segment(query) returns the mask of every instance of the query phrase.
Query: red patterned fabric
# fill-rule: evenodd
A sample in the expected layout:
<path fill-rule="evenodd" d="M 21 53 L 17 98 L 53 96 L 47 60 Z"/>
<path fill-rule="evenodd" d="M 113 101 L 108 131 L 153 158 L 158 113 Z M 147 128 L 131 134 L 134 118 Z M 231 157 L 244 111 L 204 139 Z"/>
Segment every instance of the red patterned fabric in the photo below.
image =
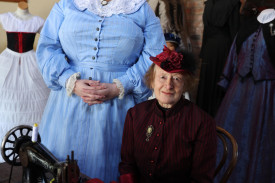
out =
<path fill-rule="evenodd" d="M 131 174 L 135 175 L 140 183 L 150 183 L 154 182 L 161 183 L 183 183 L 181 182 L 190 183 L 196 182 L 205 183 L 213 182 L 213 178 L 215 166 L 217 142 L 216 125 L 214 120 L 208 115 L 189 101 L 182 98 L 174 107 L 166 111 L 160 109 L 156 99 L 147 101 L 137 105 L 128 111 L 125 123 L 123 137 L 121 152 L 121 156 L 122 160 L 119 166 L 120 175 Z"/>
<path fill-rule="evenodd" d="M 136 178 L 133 174 L 123 174 L 125 175 L 121 175 L 119 178 L 119 183 L 138 183 L 137 179 Z"/>
<path fill-rule="evenodd" d="M 105 183 L 99 179 L 95 178 L 96 179 L 91 179 L 85 182 L 86 183 Z"/>

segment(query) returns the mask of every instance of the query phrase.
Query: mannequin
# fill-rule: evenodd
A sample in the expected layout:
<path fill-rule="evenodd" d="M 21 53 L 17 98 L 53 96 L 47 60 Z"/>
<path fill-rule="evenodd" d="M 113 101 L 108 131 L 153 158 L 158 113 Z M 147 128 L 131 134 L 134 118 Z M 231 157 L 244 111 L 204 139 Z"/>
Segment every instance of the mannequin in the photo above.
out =
<path fill-rule="evenodd" d="M 275 182 L 275 153 L 275 144 L 274 143 L 275 135 L 274 131 L 275 127 L 275 117 L 274 113 L 275 105 L 274 95 L 275 91 L 275 38 L 270 31 L 270 24 L 275 25 L 275 0 L 246 0 L 241 13 L 241 24 L 234 42 L 233 43 L 225 64 L 219 85 L 225 89 L 226 93 L 222 101 L 215 118 L 216 123 L 232 134 L 238 143 L 238 152 L 239 150 L 238 162 L 229 179 L 230 182 L 239 183 L 247 182 L 251 183 L 262 182 Z M 223 149 L 218 149 L 217 158 L 222 157 Z"/>
<path fill-rule="evenodd" d="M 29 19 L 33 17 L 34 16 L 30 14 L 28 8 L 28 3 L 24 1 L 20 1 L 18 4 L 17 10 L 14 13 L 15 16 L 23 20 L 25 20 Z"/>
<path fill-rule="evenodd" d="M 0 1 L 7 2 L 18 2 L 16 3 L 23 2 L 21 1 L 27 2 L 27 0 L 0 0 Z"/>
<path fill-rule="evenodd" d="M 0 139 L 2 139 L 7 132 L 14 127 L 20 125 L 28 125 L 33 126 L 34 123 L 40 123 L 41 117 L 49 94 L 49 90 L 44 82 L 37 65 L 36 55 L 33 47 L 36 34 L 39 33 L 42 28 L 45 20 L 39 16 L 31 15 L 28 10 L 28 2 L 23 0 L 17 1 L 6 1 L 4 2 L 16 2 L 18 6 L 15 12 L 0 13 L 0 20 L 1 28 L 6 32 L 7 40 L 7 47 L 0 54 L 0 120 Z M 4 161 L 0 156 L 0 163 Z"/>
<path fill-rule="evenodd" d="M 0 1 L 7 2 L 13 2 L 18 3 L 18 7 L 17 9 L 14 13 L 15 16 L 22 19 L 22 20 L 26 20 L 32 17 L 33 16 L 29 13 L 28 8 L 28 1 L 26 0 L 0 0 Z"/>
<path fill-rule="evenodd" d="M 28 3 L 25 1 L 21 1 L 18 3 L 18 7 L 23 10 L 28 9 Z"/>

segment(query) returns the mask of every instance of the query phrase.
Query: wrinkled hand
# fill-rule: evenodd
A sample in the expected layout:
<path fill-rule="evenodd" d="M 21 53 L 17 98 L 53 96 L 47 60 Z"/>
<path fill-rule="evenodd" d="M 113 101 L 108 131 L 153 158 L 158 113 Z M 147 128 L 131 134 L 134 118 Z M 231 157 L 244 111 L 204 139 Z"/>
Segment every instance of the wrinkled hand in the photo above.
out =
<path fill-rule="evenodd" d="M 97 95 L 96 92 L 98 90 L 106 89 L 99 81 L 89 80 L 77 80 L 75 84 L 75 86 L 73 92 L 77 95 L 82 98 L 84 102 L 88 103 L 90 105 L 95 104 L 99 104 L 103 102 L 99 99 L 102 99 L 106 97 L 103 95 Z M 85 98 L 89 100 L 89 101 L 83 99 Z"/>
<path fill-rule="evenodd" d="M 89 80 L 77 80 L 75 84 L 74 93 L 82 98 L 84 102 L 90 105 L 96 104 L 100 104 L 105 101 L 116 97 L 119 95 L 119 90 L 116 85 L 117 84 L 109 83 L 100 83 L 99 81 Z"/>
<path fill-rule="evenodd" d="M 116 85 L 117 84 L 109 83 L 98 83 L 99 85 L 97 86 L 102 86 L 100 87 L 102 88 L 91 91 L 92 90 L 86 91 L 90 94 L 96 96 L 104 96 L 99 98 L 98 97 L 97 101 L 102 103 L 104 101 L 109 100 L 118 96 L 119 94 L 119 90 Z M 90 105 L 94 104 L 93 100 L 94 99 L 88 96 L 84 96 L 80 98 L 82 98 L 84 102 L 88 103 Z"/>

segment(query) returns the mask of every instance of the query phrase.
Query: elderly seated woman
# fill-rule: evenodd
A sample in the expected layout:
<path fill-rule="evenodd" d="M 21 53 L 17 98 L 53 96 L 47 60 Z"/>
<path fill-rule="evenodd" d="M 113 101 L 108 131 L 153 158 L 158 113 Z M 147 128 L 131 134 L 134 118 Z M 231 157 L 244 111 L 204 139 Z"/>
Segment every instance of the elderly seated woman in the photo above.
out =
<path fill-rule="evenodd" d="M 119 166 L 120 176 L 119 183 L 147 183 L 155 182 L 159 183 L 196 182 L 213 182 L 213 178 L 215 167 L 217 140 L 216 128 L 215 121 L 207 114 L 195 105 L 184 98 L 182 94 L 192 85 L 194 80 L 195 64 L 193 56 L 189 53 L 181 51 L 177 52 L 164 47 L 163 52 L 155 57 L 150 58 L 153 62 L 145 77 L 147 84 L 154 92 L 156 98 L 139 104 L 128 110 L 125 122 L 121 152 L 121 162 Z"/>

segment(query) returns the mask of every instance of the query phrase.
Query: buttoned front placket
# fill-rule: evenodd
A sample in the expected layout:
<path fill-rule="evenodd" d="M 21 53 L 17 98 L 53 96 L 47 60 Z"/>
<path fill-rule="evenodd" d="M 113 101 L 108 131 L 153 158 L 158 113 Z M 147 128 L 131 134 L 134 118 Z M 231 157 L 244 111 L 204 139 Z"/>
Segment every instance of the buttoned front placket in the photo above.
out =
<path fill-rule="evenodd" d="M 93 55 L 92 53 L 93 57 L 92 55 L 92 61 L 96 61 L 97 60 L 97 56 L 99 47 L 100 36 L 102 28 L 102 25 L 104 21 L 105 17 L 101 16 L 103 17 L 99 17 L 98 21 L 97 19 L 96 33 L 95 35 L 91 35 L 93 36 L 92 39 L 93 44 L 92 49 Z"/>
<path fill-rule="evenodd" d="M 253 68 L 255 57 L 255 52 L 256 42 L 259 35 L 261 29 L 259 28 L 255 34 L 253 38 L 253 42 L 251 47 L 250 62 L 250 67 L 249 65 L 250 72 L 253 72 Z"/>
<path fill-rule="evenodd" d="M 151 177 L 152 180 L 153 178 L 154 172 L 155 172 L 158 165 L 158 161 L 160 156 L 160 152 L 162 147 L 162 141 L 163 143 L 162 137 L 163 139 L 164 124 L 165 124 L 163 119 L 159 118 L 155 120 L 157 121 L 155 123 L 154 121 L 155 130 L 153 134 L 152 135 L 153 139 L 152 137 L 153 142 L 150 149 L 152 153 L 151 159 L 148 160 L 147 172 L 149 177 Z"/>

